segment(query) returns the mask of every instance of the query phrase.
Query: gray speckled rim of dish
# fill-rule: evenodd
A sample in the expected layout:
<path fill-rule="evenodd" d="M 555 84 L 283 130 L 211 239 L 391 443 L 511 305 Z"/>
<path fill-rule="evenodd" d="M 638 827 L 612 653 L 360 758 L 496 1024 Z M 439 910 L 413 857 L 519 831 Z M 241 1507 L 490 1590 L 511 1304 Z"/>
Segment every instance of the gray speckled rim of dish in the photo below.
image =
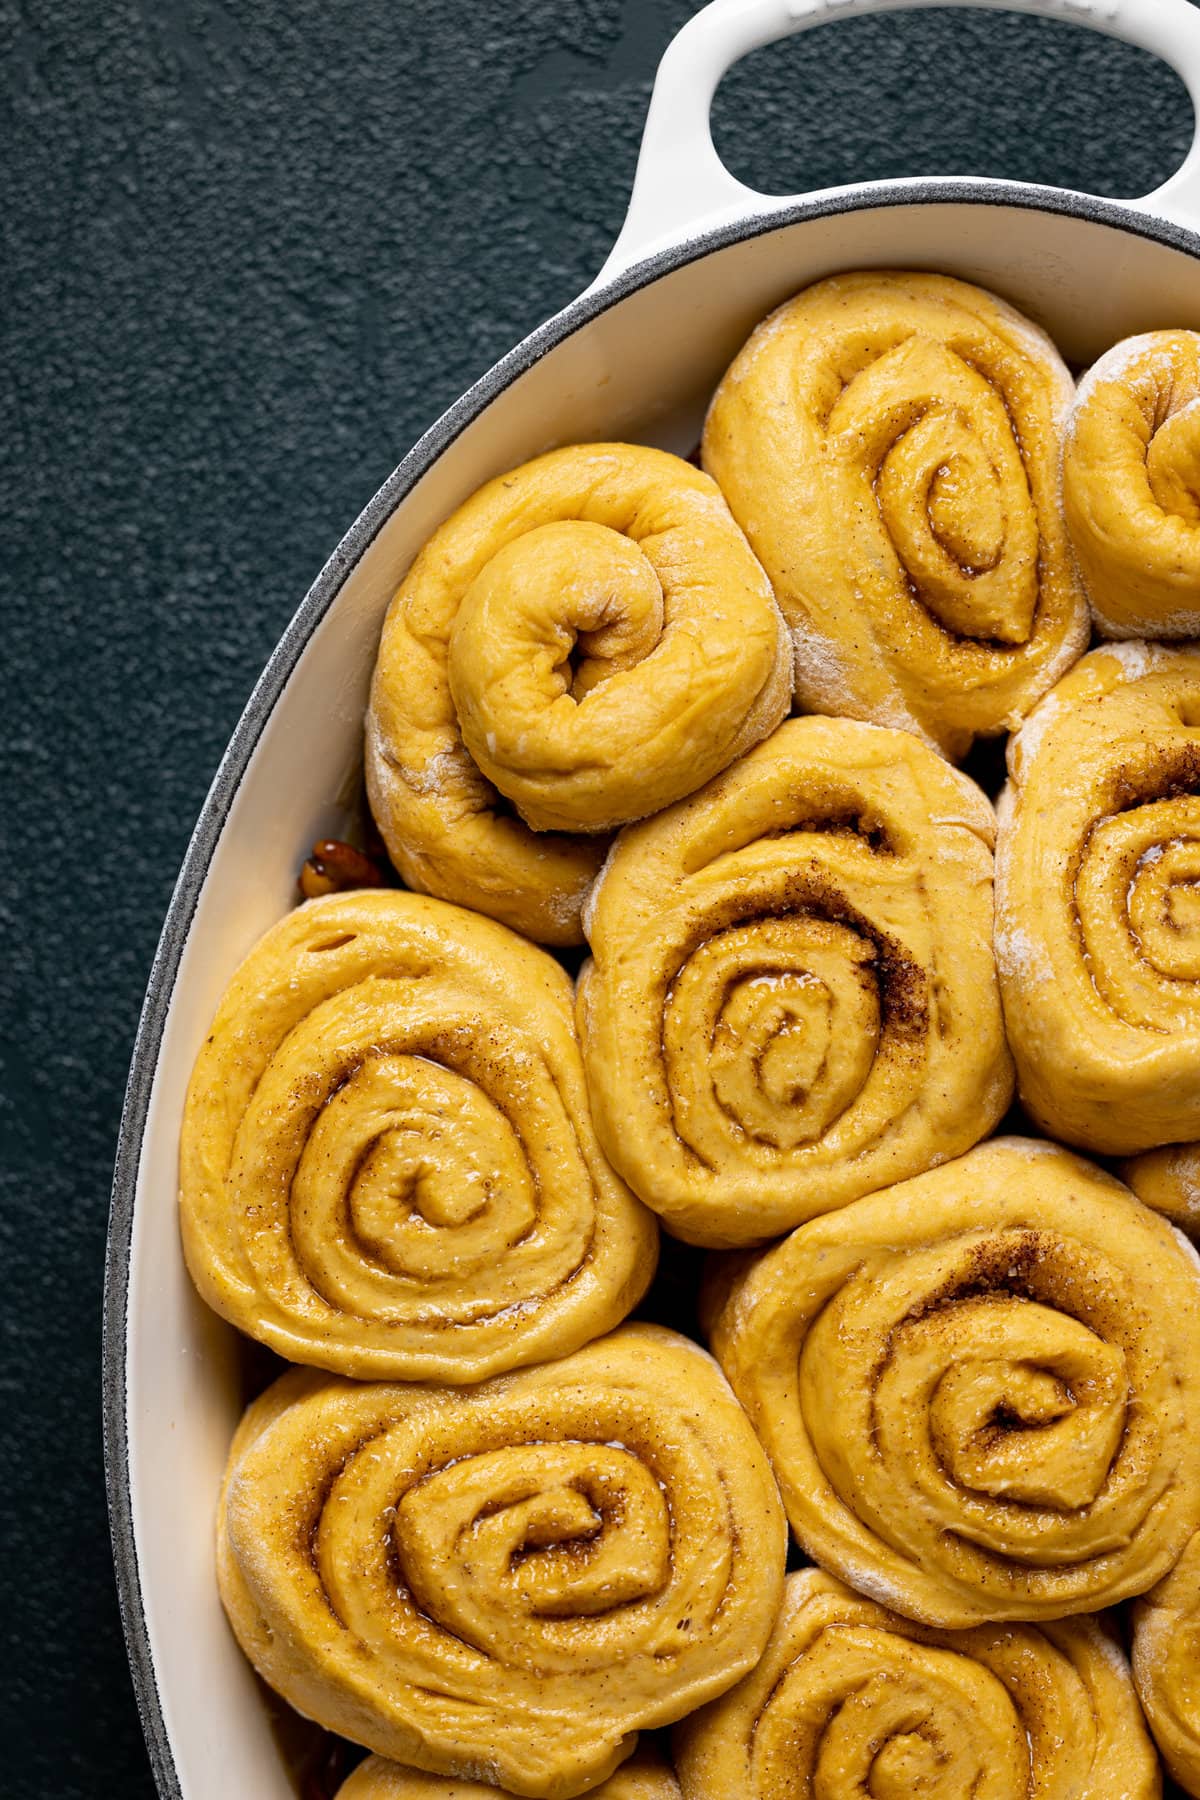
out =
<path fill-rule="evenodd" d="M 225 752 L 188 847 L 153 962 L 132 1057 L 120 1128 L 112 1194 L 105 1276 L 103 1356 L 103 1433 L 111 1532 L 121 1613 L 135 1692 L 155 1780 L 162 1800 L 184 1800 L 162 1711 L 145 1619 L 132 1518 L 126 1399 L 127 1312 L 130 1250 L 137 1174 L 157 1059 L 179 964 L 205 876 L 235 795 L 262 732 L 308 640 L 387 518 L 440 456 L 490 403 L 550 350 L 629 295 L 715 250 L 811 219 L 875 208 L 936 203 L 963 203 L 1033 210 L 1085 218 L 1182 251 L 1200 260 L 1200 234 L 1117 202 L 1070 191 L 1017 183 L 967 178 L 861 184 L 692 235 L 634 265 L 595 292 L 584 294 L 542 325 L 484 375 L 422 436 L 347 532 L 309 590 L 258 680 Z"/>

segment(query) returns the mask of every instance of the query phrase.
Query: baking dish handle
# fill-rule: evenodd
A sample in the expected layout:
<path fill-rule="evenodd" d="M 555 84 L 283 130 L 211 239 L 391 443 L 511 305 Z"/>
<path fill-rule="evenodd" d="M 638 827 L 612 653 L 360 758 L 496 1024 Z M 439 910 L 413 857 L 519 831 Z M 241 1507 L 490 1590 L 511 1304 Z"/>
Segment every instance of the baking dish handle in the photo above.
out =
<path fill-rule="evenodd" d="M 732 219 L 768 215 L 794 202 L 796 197 L 766 197 L 736 179 L 720 161 L 710 133 L 710 109 L 717 86 L 730 67 L 751 50 L 826 22 L 878 13 L 963 4 L 979 10 L 1016 11 L 1087 25 L 1153 52 L 1175 68 L 1185 82 L 1200 121 L 1200 11 L 1187 0 L 712 0 L 679 31 L 661 59 L 649 106 L 627 220 L 597 281 L 597 286 L 659 249 Z M 1184 164 L 1161 188 L 1131 204 L 1150 214 L 1200 228 L 1200 137 L 1195 137 Z"/>

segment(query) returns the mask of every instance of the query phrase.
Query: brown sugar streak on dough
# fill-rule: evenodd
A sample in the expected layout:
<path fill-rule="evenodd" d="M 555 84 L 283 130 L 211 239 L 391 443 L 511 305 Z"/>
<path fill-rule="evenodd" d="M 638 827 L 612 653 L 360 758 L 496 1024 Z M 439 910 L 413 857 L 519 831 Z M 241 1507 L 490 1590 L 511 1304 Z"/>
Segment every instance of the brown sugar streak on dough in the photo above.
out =
<path fill-rule="evenodd" d="M 579 980 L 579 1024 L 596 1126 L 613 1164 L 677 1236 L 718 1248 L 758 1241 L 965 1149 L 999 1121 L 1012 1091 L 991 946 L 991 808 L 981 791 L 913 736 L 852 721 L 808 718 L 790 721 L 695 796 L 619 836 L 584 918 L 594 958 Z"/>
<path fill-rule="evenodd" d="M 982 1621 L 1051 1620 L 1094 1610 L 1147 1590 L 1173 1567 L 1200 1520 L 1200 1443 L 1190 1425 L 1200 1408 L 1200 1264 L 1182 1239 L 1111 1177 L 1050 1144 L 1001 1137 L 955 1161 L 802 1226 L 781 1244 L 716 1276 L 705 1308 L 709 1338 L 775 1466 L 794 1532 L 807 1553 L 867 1595 L 918 1621 L 954 1630 Z"/>
<path fill-rule="evenodd" d="M 1200 649 L 1125 643 L 1093 651 L 1057 686 L 1008 746 L 1009 775 L 997 850 L 997 957 L 1009 1039 L 1016 1060 L 1023 1101 L 1041 1126 L 1058 1138 L 1101 1153 L 1127 1155 L 1200 1135 L 1200 917 L 1195 904 L 1200 868 Z"/>
<path fill-rule="evenodd" d="M 1108 638 L 1186 639 L 1200 636 L 1200 334 L 1187 330 L 1155 331 L 1120 342 L 1098 360 L 1082 382 L 1068 427 L 1063 469 L 1066 518 L 1098 628 Z"/>
<path fill-rule="evenodd" d="M 865 1794 L 951 1800 L 1156 1800 L 1162 1791 L 1154 1751 L 1142 1721 L 1126 1664 L 1107 1625 L 1091 1618 L 1043 1626 L 984 1626 L 952 1634 L 921 1627 L 855 1593 L 822 1570 L 811 1569 L 789 1576 L 783 1608 L 760 1665 L 736 1687 L 675 1729 L 675 1749 L 684 1800 L 857 1800 Z"/>
<path fill-rule="evenodd" d="M 704 465 L 715 476 L 772 580 L 794 638 L 798 705 L 915 731 L 956 757 L 976 734 L 993 735 L 1015 724 L 1085 648 L 1088 612 L 1061 514 L 1059 459 L 1074 383 L 1049 339 L 1014 309 L 982 290 L 945 276 L 897 271 L 867 271 L 835 276 L 801 292 L 758 327 L 726 374 L 711 406 L 704 434 Z"/>
<path fill-rule="evenodd" d="M 390 853 L 409 885 L 476 908 L 547 944 L 579 942 L 581 905 L 605 851 L 594 835 L 660 808 L 696 788 L 774 728 L 791 705 L 791 647 L 769 583 L 711 478 L 678 458 L 644 446 L 614 443 L 572 446 L 546 454 L 483 486 L 436 531 L 402 581 L 385 621 L 366 724 L 366 777 L 371 807 Z"/>
<path fill-rule="evenodd" d="M 670 1723 L 731 1685 L 759 1659 L 781 1596 L 787 1532 L 767 1459 L 713 1361 L 692 1342 L 652 1326 L 628 1326 L 565 1359 L 467 1388 L 356 1383 L 294 1369 L 250 1408 L 233 1443 L 217 1531 L 221 1594 L 238 1639 L 262 1676 L 306 1716 L 398 1762 L 434 1773 L 488 1782 L 539 1800 L 563 1800 L 611 1776 L 632 1750 L 636 1731 Z"/>
<path fill-rule="evenodd" d="M 181 1214 L 188 1265 L 204 1298 L 233 1323 L 289 1358 L 349 1374 L 467 1382 L 572 1349 L 615 1325 L 641 1297 L 653 1274 L 658 1236 L 654 1221 L 609 1168 L 593 1132 L 574 1027 L 570 981 L 552 958 L 494 922 L 424 896 L 365 891 L 307 902 L 269 931 L 234 975 L 192 1075 L 181 1146 Z"/>

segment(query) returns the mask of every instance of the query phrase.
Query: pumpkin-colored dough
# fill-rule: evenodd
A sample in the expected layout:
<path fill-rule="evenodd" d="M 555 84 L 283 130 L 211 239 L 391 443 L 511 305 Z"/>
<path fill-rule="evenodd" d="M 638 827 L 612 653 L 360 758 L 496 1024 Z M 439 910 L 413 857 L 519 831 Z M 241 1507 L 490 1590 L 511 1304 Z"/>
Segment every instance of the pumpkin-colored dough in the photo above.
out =
<path fill-rule="evenodd" d="M 1108 1626 L 1090 1617 L 1041 1626 L 983 1626 L 954 1634 L 923 1628 L 859 1596 L 822 1570 L 811 1569 L 789 1576 L 782 1612 L 760 1664 L 738 1686 L 676 1728 L 676 1753 L 685 1800 L 911 1800 L 1159 1800 L 1162 1781 L 1125 1661 Z"/>
<path fill-rule="evenodd" d="M 337 1800 L 505 1800 L 505 1796 L 490 1785 L 420 1772 L 377 1757 L 369 1757 L 350 1777 L 338 1791 Z M 590 1800 L 680 1800 L 680 1789 L 668 1766 L 651 1752 L 639 1751 L 606 1780 L 587 1791 Z"/>
<path fill-rule="evenodd" d="M 1013 308 L 982 289 L 936 274 L 871 271 L 835 276 L 801 292 L 758 327 L 723 379 L 710 410 L 703 441 L 703 464 L 716 478 L 770 578 L 794 638 L 797 702 L 803 708 L 917 731 L 954 757 L 975 737 L 1011 728 L 1085 648 L 1088 610 L 1060 511 L 1060 455 L 1074 383 L 1049 338 Z"/>
<path fill-rule="evenodd" d="M 1143 1203 L 1166 1217 L 1193 1239 L 1200 1239 L 1200 1143 L 1186 1143 L 1166 1146 L 1126 1160 L 1118 1172 Z"/>
<path fill-rule="evenodd" d="M 846 720 L 793 719 L 695 796 L 619 835 L 584 921 L 594 957 L 580 981 L 580 1029 L 597 1130 L 615 1166 L 677 1236 L 715 1247 L 755 1243 L 968 1148 L 998 1123 L 1013 1091 L 991 948 L 993 809 L 977 787 L 912 735 Z"/>
<path fill-rule="evenodd" d="M 712 1359 L 694 1343 L 655 1326 L 628 1326 L 565 1359 L 468 1388 L 364 1384 L 292 1370 L 250 1408 L 234 1440 L 217 1530 L 220 1592 L 238 1639 L 262 1676 L 302 1713 L 389 1759 L 551 1800 L 576 1795 L 610 1776 L 631 1752 L 637 1730 L 669 1724 L 731 1686 L 759 1660 L 782 1599 L 787 1530 L 772 1473 L 745 1417 Z"/>
<path fill-rule="evenodd" d="M 187 1264 L 204 1298 L 224 1317 L 287 1358 L 351 1375 L 472 1382 L 522 1364 L 566 1353 L 617 1324 L 645 1292 L 656 1264 L 656 1223 L 607 1165 L 591 1126 L 567 975 L 552 958 L 495 923 L 436 900 L 390 890 L 333 896 L 305 903 L 269 931 L 238 970 L 222 1001 L 191 1078 L 181 1145 L 181 1213 Z"/>
<path fill-rule="evenodd" d="M 1192 1541 L 1171 1574 L 1137 1604 L 1134 1610 L 1133 1670 L 1136 1686 L 1154 1738 L 1174 1779 L 1191 1795 L 1200 1795 L 1200 1533 Z"/>
<path fill-rule="evenodd" d="M 1124 642 L 1096 650 L 1073 669 L 1010 742 L 996 861 L 997 957 L 1008 1032 L 1025 1106 L 1050 1134 L 1085 1149 L 1121 1156 L 1200 1135 L 1200 651 Z"/>
<path fill-rule="evenodd" d="M 1166 329 L 1127 339 L 1099 359 L 1081 384 L 1068 428 L 1063 468 L 1064 512 L 1099 631 L 1107 637 L 1193 638 L 1200 635 L 1200 333 Z"/>
<path fill-rule="evenodd" d="M 485 485 L 436 532 L 403 580 L 387 615 L 366 718 L 366 770 L 369 800 L 390 853 L 409 885 L 479 909 L 543 942 L 578 943 L 580 907 L 605 851 L 588 836 L 655 811 L 696 788 L 771 730 L 787 714 L 791 696 L 791 645 L 768 582 L 711 478 L 675 456 L 639 445 L 595 444 L 556 450 Z"/>
<path fill-rule="evenodd" d="M 803 1226 L 776 1247 L 717 1273 L 707 1303 L 713 1346 L 772 1461 L 796 1537 L 810 1556 L 869 1597 L 915 1620 L 953 1629 L 988 1621 L 1045 1620 L 1096 1610 L 1147 1590 L 1172 1569 L 1200 1519 L 1200 1265 L 1186 1240 L 1099 1169 L 1048 1143 L 1000 1137 L 939 1168 Z"/>

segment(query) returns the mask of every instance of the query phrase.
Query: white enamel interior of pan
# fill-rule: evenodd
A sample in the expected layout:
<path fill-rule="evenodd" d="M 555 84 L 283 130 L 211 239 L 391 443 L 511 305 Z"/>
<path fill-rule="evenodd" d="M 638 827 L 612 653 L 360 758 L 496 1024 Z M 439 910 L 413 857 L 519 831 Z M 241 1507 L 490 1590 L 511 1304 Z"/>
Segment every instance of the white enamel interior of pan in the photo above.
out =
<path fill-rule="evenodd" d="M 129 1288 L 128 1405 L 132 1509 L 146 1623 L 165 1720 L 185 1800 L 285 1800 L 292 1792 L 257 1686 L 225 1625 L 214 1584 L 212 1519 L 221 1471 L 243 1399 L 237 1339 L 194 1297 L 182 1262 L 176 1223 L 177 1148 L 182 1105 L 191 1066 L 227 978 L 259 934 L 293 904 L 297 864 L 315 836 L 338 831 L 359 766 L 361 718 L 382 614 L 398 579 L 434 526 L 484 480 L 548 447 L 571 440 L 630 437 L 685 452 L 696 444 L 707 399 L 726 364 L 756 320 L 799 287 L 836 269 L 896 265 L 947 270 L 997 290 L 1046 326 L 1072 360 L 1087 361 L 1120 336 L 1166 324 L 1200 327 L 1200 268 L 1189 255 L 1094 221 L 1008 206 L 955 203 L 880 207 L 802 221 L 715 251 L 633 293 L 570 336 L 495 398 L 434 464 L 387 520 L 307 644 L 258 741 L 215 851 L 180 967 L 161 1048 L 139 1169 Z"/>

